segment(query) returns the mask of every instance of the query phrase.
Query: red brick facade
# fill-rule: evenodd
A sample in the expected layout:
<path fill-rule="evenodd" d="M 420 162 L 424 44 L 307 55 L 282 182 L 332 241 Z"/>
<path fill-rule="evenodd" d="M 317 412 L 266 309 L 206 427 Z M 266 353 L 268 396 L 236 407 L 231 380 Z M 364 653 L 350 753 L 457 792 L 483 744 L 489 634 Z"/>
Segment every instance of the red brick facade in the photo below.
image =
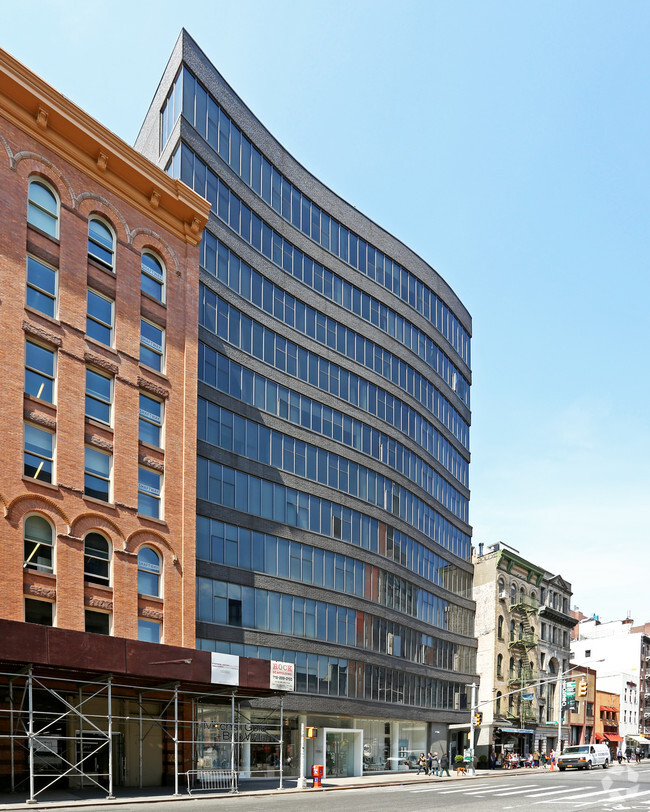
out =
<path fill-rule="evenodd" d="M 137 639 L 139 617 L 162 622 L 161 642 L 193 648 L 195 639 L 195 476 L 198 243 L 210 206 L 183 185 L 171 179 L 0 50 L 0 366 L 2 373 L 0 392 L 0 557 L 4 574 L 0 586 L 0 619 L 25 620 L 25 598 L 53 604 L 53 626 L 84 631 L 84 609 L 109 614 L 111 635 Z M 25 393 L 26 342 L 55 353 L 53 402 Z M 57 281 L 55 318 L 27 305 L 26 264 L 29 255 L 53 270 Z M 42 179 L 59 200 L 57 238 L 28 223 L 28 185 L 34 178 Z M 24 463 L 25 424 L 54 437 L 52 483 L 27 474 Z M 52 571 L 25 563 L 24 520 L 33 515 L 44 517 L 52 528 Z M 87 289 L 114 301 L 112 347 L 87 336 Z M 112 417 L 109 424 L 85 416 L 87 368 L 112 383 Z M 109 542 L 110 580 L 106 585 L 85 579 L 84 540 L 93 531 Z M 102 452 L 111 464 L 108 501 L 84 494 L 86 448 Z M 161 448 L 138 441 L 140 393 L 164 405 Z M 114 233 L 114 271 L 89 257 L 88 232 L 90 216 L 97 214 Z M 139 361 L 141 317 L 165 331 L 164 373 Z M 138 512 L 139 467 L 162 477 L 161 519 L 150 518 Z M 138 593 L 138 553 L 144 546 L 155 550 L 161 561 L 160 598 Z M 164 304 L 141 291 L 141 258 L 147 248 L 163 262 L 166 273 Z"/>

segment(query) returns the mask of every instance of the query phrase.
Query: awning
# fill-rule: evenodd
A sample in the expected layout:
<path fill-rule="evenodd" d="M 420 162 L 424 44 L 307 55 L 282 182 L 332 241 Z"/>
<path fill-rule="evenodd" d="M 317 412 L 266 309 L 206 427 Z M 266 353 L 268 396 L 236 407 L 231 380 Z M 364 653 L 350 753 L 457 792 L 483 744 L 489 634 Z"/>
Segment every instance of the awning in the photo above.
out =
<path fill-rule="evenodd" d="M 650 744 L 650 739 L 648 739 L 642 736 L 638 735 L 628 735 L 627 738 L 641 744 Z"/>
<path fill-rule="evenodd" d="M 600 710 L 602 711 L 618 713 L 619 712 L 616 708 L 609 706 L 600 706 Z"/>
<path fill-rule="evenodd" d="M 604 737 L 603 736 L 599 734 L 595 734 L 595 738 L 597 743 L 601 743 L 604 739 Z"/>
<path fill-rule="evenodd" d="M 620 736 L 616 734 L 609 733 L 605 733 L 605 737 L 608 741 L 613 742 L 622 742 L 623 740 L 624 739 Z"/>

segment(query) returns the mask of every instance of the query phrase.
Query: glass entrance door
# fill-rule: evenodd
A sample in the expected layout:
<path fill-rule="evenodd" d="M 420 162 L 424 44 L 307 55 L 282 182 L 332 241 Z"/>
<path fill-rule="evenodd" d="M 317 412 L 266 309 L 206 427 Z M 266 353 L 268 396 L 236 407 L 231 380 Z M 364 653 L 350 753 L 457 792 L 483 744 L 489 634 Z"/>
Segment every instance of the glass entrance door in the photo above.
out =
<path fill-rule="evenodd" d="M 326 769 L 328 777 L 340 777 L 354 775 L 354 736 L 345 732 L 328 732 L 326 743 Z"/>

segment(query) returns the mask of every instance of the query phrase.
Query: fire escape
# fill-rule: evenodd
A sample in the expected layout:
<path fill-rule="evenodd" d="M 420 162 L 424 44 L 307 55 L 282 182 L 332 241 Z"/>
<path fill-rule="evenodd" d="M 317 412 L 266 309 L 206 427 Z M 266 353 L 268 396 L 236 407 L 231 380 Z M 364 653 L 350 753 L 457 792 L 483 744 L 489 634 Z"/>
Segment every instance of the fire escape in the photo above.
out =
<path fill-rule="evenodd" d="M 530 614 L 537 614 L 538 604 L 527 595 L 520 594 L 518 602 L 510 604 L 511 615 L 519 627 L 512 633 L 508 648 L 514 655 L 519 657 L 518 664 L 511 669 L 508 684 L 510 692 L 531 685 L 531 694 L 536 680 L 536 675 L 533 663 L 528 660 L 529 653 L 537 644 L 537 639 L 530 620 Z M 512 697 L 505 715 L 509 721 L 523 728 L 526 724 L 536 721 L 536 716 L 532 698 L 526 698 L 526 691 Z"/>

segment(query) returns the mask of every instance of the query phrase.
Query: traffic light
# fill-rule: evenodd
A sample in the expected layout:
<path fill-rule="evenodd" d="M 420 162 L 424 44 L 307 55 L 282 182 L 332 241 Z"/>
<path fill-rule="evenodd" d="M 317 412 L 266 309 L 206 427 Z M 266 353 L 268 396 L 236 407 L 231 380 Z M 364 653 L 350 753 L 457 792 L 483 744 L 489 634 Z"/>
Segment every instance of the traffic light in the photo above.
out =
<path fill-rule="evenodd" d="M 495 728 L 493 732 L 494 739 L 494 743 L 496 744 L 500 744 L 502 740 L 502 732 L 501 728 Z"/>
<path fill-rule="evenodd" d="M 482 721 L 482 712 L 481 712 L 476 711 L 474 715 L 475 719 L 475 726 L 477 727 L 481 725 Z"/>
<path fill-rule="evenodd" d="M 306 738 L 312 739 L 317 738 L 318 734 L 318 728 L 314 727 L 307 727 L 306 726 L 305 731 Z"/>
<path fill-rule="evenodd" d="M 578 686 L 578 697 L 586 697 L 588 693 L 588 684 L 586 680 L 582 680 Z"/>

